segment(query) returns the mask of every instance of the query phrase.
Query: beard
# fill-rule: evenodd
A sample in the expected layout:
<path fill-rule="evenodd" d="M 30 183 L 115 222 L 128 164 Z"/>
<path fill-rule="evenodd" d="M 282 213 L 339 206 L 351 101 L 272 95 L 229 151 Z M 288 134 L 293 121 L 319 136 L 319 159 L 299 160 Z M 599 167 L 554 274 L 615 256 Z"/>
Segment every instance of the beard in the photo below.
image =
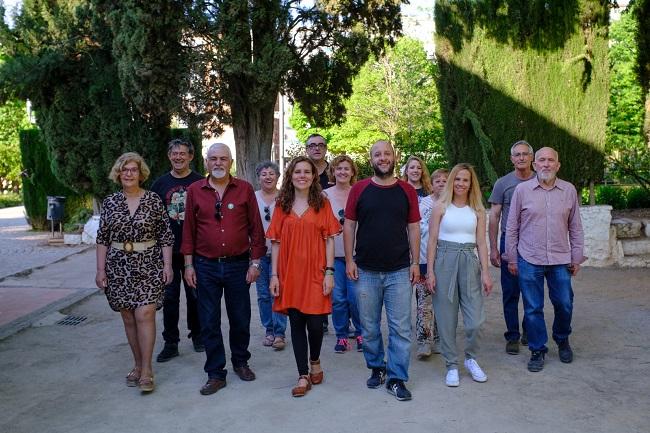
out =
<path fill-rule="evenodd" d="M 539 178 L 540 179 L 544 181 L 553 181 L 556 177 L 557 172 L 550 171 L 545 173 L 541 171 L 537 173 L 537 174 Z"/>
<path fill-rule="evenodd" d="M 393 176 L 394 173 L 395 163 L 396 162 L 392 161 L 387 172 L 383 172 L 379 166 L 374 164 L 371 164 L 374 171 L 374 173 L 378 178 L 383 179 Z"/>
<path fill-rule="evenodd" d="M 217 168 L 216 168 L 211 171 L 211 175 L 215 178 L 217 179 L 221 179 L 225 177 L 227 175 L 227 171 L 223 169 Z"/>

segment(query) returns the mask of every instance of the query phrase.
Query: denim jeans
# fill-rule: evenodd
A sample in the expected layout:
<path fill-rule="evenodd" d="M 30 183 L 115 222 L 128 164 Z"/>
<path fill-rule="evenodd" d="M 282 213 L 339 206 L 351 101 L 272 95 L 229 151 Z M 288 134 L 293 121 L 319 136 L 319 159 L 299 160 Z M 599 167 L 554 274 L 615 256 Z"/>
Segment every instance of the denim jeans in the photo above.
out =
<path fill-rule="evenodd" d="M 550 299 L 554 309 L 553 338 L 558 344 L 568 339 L 571 332 L 571 324 L 573 304 L 573 293 L 570 273 L 566 264 L 556 265 L 535 265 L 528 262 L 519 255 L 518 264 L 519 282 L 524 302 L 526 326 L 530 351 L 547 351 L 546 345 L 548 338 L 544 317 L 544 279 L 546 278 Z"/>
<path fill-rule="evenodd" d="M 344 258 L 335 258 L 334 263 L 335 272 L 334 275 L 334 286 L 332 294 L 332 321 L 336 334 L 337 339 L 348 338 L 349 330 L 349 321 L 351 319 L 355 329 L 355 336 L 361 335 L 361 327 L 359 319 L 359 314 L 356 297 L 355 281 L 350 279 L 346 276 L 346 267 Z"/>
<path fill-rule="evenodd" d="M 271 258 L 268 256 L 263 256 L 260 261 L 261 272 L 256 281 L 257 300 L 261 322 L 265 329 L 266 335 L 284 337 L 287 325 L 287 316 L 272 311 L 272 307 L 274 298 L 269 291 L 271 268 Z"/>
<path fill-rule="evenodd" d="M 396 379 L 407 381 L 410 356 L 411 336 L 411 302 L 412 292 L 408 268 L 390 272 L 383 272 L 369 271 L 358 268 L 359 279 L 356 284 L 358 305 L 363 339 L 363 351 L 366 362 L 367 368 L 382 368 L 386 366 L 388 379 Z M 384 360 L 384 347 L 381 330 L 381 319 L 382 307 L 385 307 L 389 335 L 387 351 L 387 361 Z"/>
<path fill-rule="evenodd" d="M 506 331 L 503 335 L 507 341 L 518 341 L 521 336 L 519 329 L 518 311 L 520 295 L 521 294 L 518 277 L 510 273 L 508 269 L 508 262 L 501 258 L 501 277 L 502 297 L 504 317 L 506 325 Z M 500 253 L 502 258 L 505 250 L 505 233 L 502 233 L 500 239 Z M 522 330 L 526 331 L 525 320 L 525 316 L 522 320 Z"/>
<path fill-rule="evenodd" d="M 178 326 L 179 320 L 179 312 L 181 285 L 184 268 L 184 258 L 182 254 L 178 253 L 174 253 L 172 257 L 173 281 L 165 287 L 163 306 L 163 322 L 164 328 L 162 334 L 165 343 L 177 344 L 180 340 L 180 334 Z M 200 338 L 200 324 L 198 316 L 197 307 L 196 290 L 183 283 L 185 291 L 187 310 L 187 326 L 190 331 L 190 336 L 194 338 Z"/>
<path fill-rule="evenodd" d="M 249 289 L 249 285 L 246 281 L 246 275 L 248 268 L 248 260 L 225 263 L 199 256 L 194 257 L 194 266 L 196 271 L 198 295 L 198 309 L 201 326 L 201 334 L 206 350 L 206 361 L 204 369 L 210 378 L 226 379 L 226 366 L 225 351 L 221 329 L 221 299 L 223 294 L 229 322 L 229 342 L 233 367 L 238 367 L 246 365 L 251 356 L 249 351 L 251 308 Z"/>

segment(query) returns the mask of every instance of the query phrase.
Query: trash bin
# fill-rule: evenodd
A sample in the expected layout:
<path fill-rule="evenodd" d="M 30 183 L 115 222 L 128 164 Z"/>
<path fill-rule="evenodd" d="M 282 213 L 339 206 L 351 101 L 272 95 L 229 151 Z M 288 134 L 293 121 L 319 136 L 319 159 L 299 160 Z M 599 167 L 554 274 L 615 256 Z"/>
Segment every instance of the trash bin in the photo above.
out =
<path fill-rule="evenodd" d="M 64 220 L 64 204 L 66 197 L 62 196 L 47 196 L 48 203 L 47 212 L 47 220 L 51 221 L 55 221 L 59 222 Z"/>

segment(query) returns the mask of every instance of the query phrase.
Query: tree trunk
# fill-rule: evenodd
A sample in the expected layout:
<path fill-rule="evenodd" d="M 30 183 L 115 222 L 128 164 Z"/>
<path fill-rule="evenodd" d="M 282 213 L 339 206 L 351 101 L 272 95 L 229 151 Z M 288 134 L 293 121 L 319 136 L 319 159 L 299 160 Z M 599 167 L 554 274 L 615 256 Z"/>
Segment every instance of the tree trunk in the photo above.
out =
<path fill-rule="evenodd" d="M 275 97 L 270 103 L 255 105 L 235 104 L 231 105 L 233 124 L 233 129 L 236 151 L 237 177 L 248 181 L 257 188 L 257 181 L 255 168 L 259 161 L 270 160 L 273 136 Z"/>

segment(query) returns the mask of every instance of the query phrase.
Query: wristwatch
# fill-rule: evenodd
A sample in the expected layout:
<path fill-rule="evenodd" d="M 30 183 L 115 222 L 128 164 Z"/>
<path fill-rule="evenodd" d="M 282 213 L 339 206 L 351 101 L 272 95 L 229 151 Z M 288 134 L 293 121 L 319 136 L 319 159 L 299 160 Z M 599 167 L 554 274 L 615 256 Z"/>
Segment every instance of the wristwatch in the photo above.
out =
<path fill-rule="evenodd" d="M 258 271 L 261 270 L 261 267 L 259 262 L 251 262 L 250 266 L 256 268 Z"/>

